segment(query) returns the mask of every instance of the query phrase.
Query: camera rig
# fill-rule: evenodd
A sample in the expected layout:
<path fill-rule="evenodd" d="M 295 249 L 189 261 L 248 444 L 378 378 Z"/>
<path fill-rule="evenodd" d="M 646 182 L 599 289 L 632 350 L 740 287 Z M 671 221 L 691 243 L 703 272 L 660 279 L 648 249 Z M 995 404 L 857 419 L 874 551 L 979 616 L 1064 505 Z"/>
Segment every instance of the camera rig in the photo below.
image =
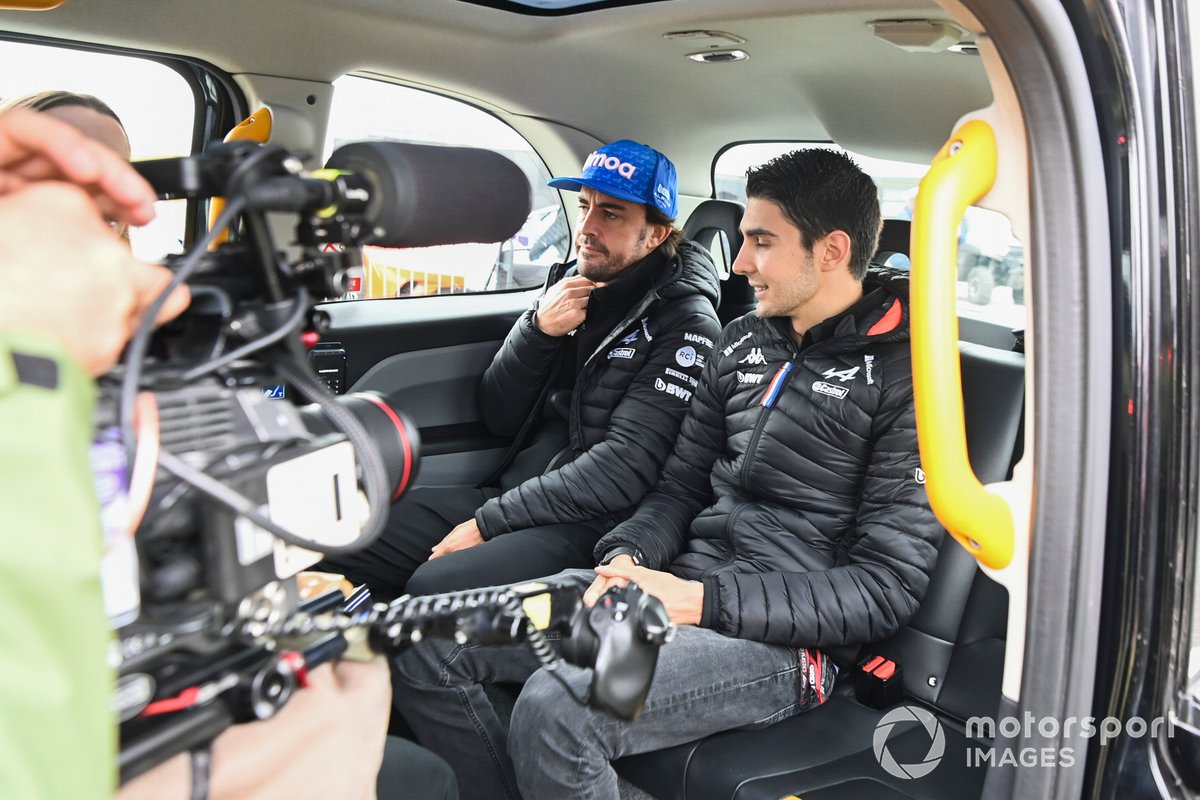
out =
<path fill-rule="evenodd" d="M 294 576 L 326 556 L 360 550 L 379 536 L 390 506 L 414 480 L 420 455 L 417 428 L 386 397 L 368 392 L 335 397 L 306 364 L 300 331 L 321 332 L 324 321 L 312 300 L 344 294 L 346 272 L 360 262 L 361 245 L 407 246 L 504 241 L 520 227 L 530 211 L 528 182 L 516 164 L 488 150 L 360 141 L 337 149 L 324 169 L 306 173 L 299 156 L 282 148 L 241 142 L 214 146 L 200 155 L 135 164 L 163 199 L 224 197 L 225 206 L 206 236 L 183 255 L 168 259 L 174 278 L 138 325 L 121 366 L 102 380 L 93 458 L 105 522 L 104 584 L 109 614 L 118 637 L 116 704 L 121 722 L 120 772 L 123 782 L 177 753 L 209 741 L 234 722 L 270 718 L 304 682 L 305 671 L 335 657 L 361 652 L 389 653 L 429 635 L 483 643 L 526 642 L 549 669 L 557 660 L 544 632 L 562 633 L 564 659 L 595 670 L 588 702 L 627 718 L 636 715 L 649 688 L 657 653 L 672 629 L 661 604 L 632 585 L 609 591 L 597 606 L 585 609 L 575 586 L 528 585 L 398 600 L 387 606 L 331 597 L 301 605 Z M 179 319 L 154 333 L 153 322 L 170 292 L 186 282 L 193 303 Z M 296 259 L 276 248 L 270 213 L 295 215 Z"/>

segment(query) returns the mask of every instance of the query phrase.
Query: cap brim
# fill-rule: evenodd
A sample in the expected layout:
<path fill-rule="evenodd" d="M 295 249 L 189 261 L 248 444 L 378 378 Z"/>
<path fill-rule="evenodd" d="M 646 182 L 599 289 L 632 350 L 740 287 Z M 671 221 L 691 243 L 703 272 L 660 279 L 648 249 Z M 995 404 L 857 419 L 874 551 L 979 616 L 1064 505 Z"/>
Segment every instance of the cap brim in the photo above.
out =
<path fill-rule="evenodd" d="M 643 205 L 648 205 L 645 199 L 637 196 L 630 192 L 626 192 L 600 182 L 583 178 L 556 178 L 548 181 L 547 185 L 553 188 L 576 192 L 580 191 L 582 187 L 586 186 L 609 196 Z"/>

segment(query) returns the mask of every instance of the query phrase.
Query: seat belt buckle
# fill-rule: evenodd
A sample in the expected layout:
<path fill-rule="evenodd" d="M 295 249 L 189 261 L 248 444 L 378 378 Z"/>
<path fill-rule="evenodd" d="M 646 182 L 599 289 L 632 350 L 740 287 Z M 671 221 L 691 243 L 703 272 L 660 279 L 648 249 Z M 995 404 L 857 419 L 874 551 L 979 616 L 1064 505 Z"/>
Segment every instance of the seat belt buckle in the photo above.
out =
<path fill-rule="evenodd" d="M 855 678 L 855 694 L 858 702 L 869 707 L 881 709 L 893 706 L 899 703 L 903 697 L 902 667 L 894 661 L 881 655 L 869 655 L 858 663 Z"/>

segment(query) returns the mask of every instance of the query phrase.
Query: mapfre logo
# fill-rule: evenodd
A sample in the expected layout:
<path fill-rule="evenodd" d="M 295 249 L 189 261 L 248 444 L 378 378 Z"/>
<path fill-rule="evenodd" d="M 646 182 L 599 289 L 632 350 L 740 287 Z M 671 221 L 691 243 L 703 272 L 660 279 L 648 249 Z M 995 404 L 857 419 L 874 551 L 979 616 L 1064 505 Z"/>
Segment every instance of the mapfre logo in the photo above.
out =
<path fill-rule="evenodd" d="M 638 168 L 628 162 L 622 161 L 614 156 L 607 156 L 595 150 L 585 162 L 585 168 L 590 167 L 599 167 L 611 171 L 615 171 L 621 176 L 627 179 L 631 179 Z"/>

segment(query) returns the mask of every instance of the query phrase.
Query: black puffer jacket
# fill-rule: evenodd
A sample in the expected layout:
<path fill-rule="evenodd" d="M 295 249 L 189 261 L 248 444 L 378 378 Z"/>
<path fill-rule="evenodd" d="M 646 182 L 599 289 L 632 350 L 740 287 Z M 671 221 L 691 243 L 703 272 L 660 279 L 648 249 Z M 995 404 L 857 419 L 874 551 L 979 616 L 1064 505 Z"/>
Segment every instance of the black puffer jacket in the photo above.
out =
<path fill-rule="evenodd" d="M 575 383 L 568 420 L 571 449 L 578 456 L 560 468 L 532 478 L 484 504 L 474 515 L 484 538 L 540 525 L 606 518 L 624 519 L 657 481 L 664 460 L 671 449 L 720 327 L 714 309 L 719 293 L 717 272 L 706 250 L 684 240 L 676 256 L 662 265 L 647 291 L 603 338 L 593 352 L 577 355 L 583 363 Z M 485 424 L 496 433 L 514 435 L 532 410 L 568 337 L 549 337 L 537 329 L 530 309 L 515 325 L 483 378 L 479 395 Z M 553 268 L 546 287 L 576 272 L 574 262 Z"/>
<path fill-rule="evenodd" d="M 750 314 L 732 322 L 720 337 L 662 479 L 632 518 L 617 527 L 596 546 L 598 559 L 621 547 L 635 551 L 644 565 L 705 583 L 705 604 L 701 625 L 735 637 L 794 646 L 856 645 L 885 639 L 908 621 L 925 592 L 943 531 L 930 510 L 920 466 L 914 416 L 907 305 L 907 275 L 881 270 L 868 274 L 863 300 L 844 314 L 817 325 L 797 348 L 787 319 L 764 320 Z"/>

